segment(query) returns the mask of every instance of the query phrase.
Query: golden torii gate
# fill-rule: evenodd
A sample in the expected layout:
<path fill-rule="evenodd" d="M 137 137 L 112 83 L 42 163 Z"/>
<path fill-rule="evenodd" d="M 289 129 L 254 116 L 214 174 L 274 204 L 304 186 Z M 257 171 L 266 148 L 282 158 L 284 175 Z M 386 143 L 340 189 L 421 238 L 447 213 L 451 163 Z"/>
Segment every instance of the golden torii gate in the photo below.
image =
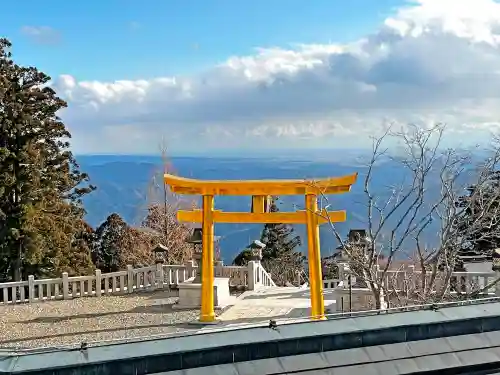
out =
<path fill-rule="evenodd" d="M 202 209 L 190 211 L 179 210 L 177 214 L 178 221 L 202 223 L 203 240 L 202 245 L 202 281 L 200 322 L 211 322 L 215 320 L 214 303 L 214 223 L 270 223 L 307 224 L 308 247 L 309 279 L 311 298 L 311 318 L 316 319 L 324 319 L 324 306 L 319 234 L 319 225 L 328 222 L 342 222 L 346 220 L 346 211 L 318 212 L 318 195 L 346 193 L 350 191 L 352 185 L 356 182 L 357 174 L 317 180 L 201 180 L 191 179 L 165 174 L 164 181 L 174 193 L 189 195 L 199 195 L 203 196 Z M 305 210 L 293 212 L 267 212 L 267 196 L 305 195 Z M 252 196 L 252 212 L 225 212 L 218 210 L 214 210 L 214 199 L 215 195 L 224 196 Z"/>

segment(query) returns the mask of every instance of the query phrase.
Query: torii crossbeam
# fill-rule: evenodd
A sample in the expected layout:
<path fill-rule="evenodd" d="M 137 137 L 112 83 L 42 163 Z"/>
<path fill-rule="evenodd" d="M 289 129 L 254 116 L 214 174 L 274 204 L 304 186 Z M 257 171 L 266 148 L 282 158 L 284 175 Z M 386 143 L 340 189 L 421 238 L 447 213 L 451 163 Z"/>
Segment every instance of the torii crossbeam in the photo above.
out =
<path fill-rule="evenodd" d="M 189 195 L 199 195 L 203 197 L 202 209 L 190 211 L 179 210 L 177 214 L 178 221 L 202 223 L 203 240 L 202 245 L 202 288 L 200 321 L 205 322 L 215 321 L 214 302 L 214 223 L 267 223 L 306 224 L 308 240 L 308 256 L 311 299 L 311 318 L 316 319 L 324 319 L 324 306 L 319 231 L 319 225 L 328 222 L 342 222 L 346 220 L 346 211 L 318 212 L 318 196 L 322 195 L 346 193 L 350 191 L 352 185 L 356 182 L 357 174 L 316 180 L 199 180 L 180 177 L 165 173 L 164 180 L 173 193 Z M 305 195 L 305 210 L 293 212 L 267 212 L 266 208 L 269 196 L 281 196 L 284 195 Z M 224 196 L 252 196 L 252 212 L 225 212 L 218 210 L 214 210 L 214 199 L 215 195 Z"/>

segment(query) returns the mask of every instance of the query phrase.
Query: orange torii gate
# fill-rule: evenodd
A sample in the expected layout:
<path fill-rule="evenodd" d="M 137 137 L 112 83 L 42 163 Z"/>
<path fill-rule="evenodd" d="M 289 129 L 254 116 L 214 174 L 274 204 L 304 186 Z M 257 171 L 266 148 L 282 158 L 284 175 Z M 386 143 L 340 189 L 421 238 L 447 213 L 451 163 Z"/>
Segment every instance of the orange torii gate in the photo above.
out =
<path fill-rule="evenodd" d="M 319 225 L 328 222 L 341 222 L 346 220 L 346 211 L 318 212 L 318 195 L 346 193 L 350 191 L 352 185 L 356 182 L 357 174 L 317 180 L 201 180 L 191 179 L 165 174 L 164 180 L 174 193 L 189 195 L 201 195 L 203 199 L 201 210 L 195 210 L 191 211 L 179 210 L 177 214 L 178 221 L 202 223 L 203 240 L 202 245 L 202 281 L 200 322 L 211 322 L 215 320 L 214 305 L 214 223 L 270 223 L 307 224 L 309 274 L 311 301 L 311 315 L 313 319 L 324 319 L 324 307 L 319 233 Z M 267 212 L 267 196 L 305 195 L 305 210 L 293 212 Z M 218 210 L 214 210 L 214 199 L 215 195 L 224 196 L 252 196 L 252 212 L 225 212 Z"/>

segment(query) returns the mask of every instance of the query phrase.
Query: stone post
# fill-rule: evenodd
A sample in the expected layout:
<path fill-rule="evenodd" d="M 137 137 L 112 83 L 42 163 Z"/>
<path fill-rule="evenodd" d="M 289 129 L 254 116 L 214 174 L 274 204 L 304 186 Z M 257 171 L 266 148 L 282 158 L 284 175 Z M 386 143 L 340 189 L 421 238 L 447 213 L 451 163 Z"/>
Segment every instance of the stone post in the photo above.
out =
<path fill-rule="evenodd" d="M 185 264 L 187 273 L 187 277 L 188 279 L 194 276 L 196 269 L 197 268 L 194 260 L 188 260 Z"/>
<path fill-rule="evenodd" d="M 134 274 L 132 265 L 127 265 L 127 292 L 128 294 L 133 293 L 134 279 Z"/>
<path fill-rule="evenodd" d="M 492 255 L 492 271 L 495 272 L 495 281 L 496 279 L 497 281 L 500 276 L 500 248 L 498 248 L 493 250 Z M 495 295 L 496 297 L 500 297 L 500 282 L 497 282 L 495 286 Z"/>
<path fill-rule="evenodd" d="M 500 297 L 500 281 L 496 283 L 494 287 L 495 289 L 495 297 Z M 500 269 L 496 269 L 498 270 L 495 270 L 494 280 L 500 280 Z"/>
<path fill-rule="evenodd" d="M 195 283 L 200 284 L 202 279 L 202 272 L 203 266 L 202 253 L 200 252 L 195 252 L 193 255 L 193 260 L 195 261 L 196 265 L 196 275 L 194 281 L 193 279 L 193 283 Z"/>
<path fill-rule="evenodd" d="M 33 275 L 29 275 L 28 278 L 28 299 L 29 303 L 33 303 L 35 299 L 35 290 L 34 281 L 34 277 Z M 58 297 L 57 295 L 56 298 Z"/>
<path fill-rule="evenodd" d="M 156 265 L 156 271 L 155 275 L 156 281 L 155 279 L 156 289 L 163 289 L 164 281 L 164 266 L 163 262 L 157 262 Z"/>
<path fill-rule="evenodd" d="M 214 276 L 217 277 L 224 277 L 223 274 L 223 261 L 215 261 L 214 264 L 215 269 L 214 272 Z"/>
<path fill-rule="evenodd" d="M 63 299 L 65 300 L 69 299 L 69 285 L 68 274 L 67 272 L 63 272 L 62 275 L 63 293 Z"/>
<path fill-rule="evenodd" d="M 255 290 L 259 282 L 257 268 L 260 266 L 257 262 L 252 260 L 248 262 L 247 266 L 248 272 L 248 290 Z"/>
<path fill-rule="evenodd" d="M 100 297 L 102 292 L 102 286 L 101 271 L 100 269 L 96 269 L 95 272 L 95 283 L 96 287 L 95 292 L 96 297 Z M 125 286 L 120 284 L 120 290 L 123 292 L 124 287 Z"/>
<path fill-rule="evenodd" d="M 345 286 L 346 282 L 346 274 L 345 270 L 346 264 L 344 263 L 338 263 L 338 277 L 340 281 L 340 282 L 344 283 L 341 285 Z"/>

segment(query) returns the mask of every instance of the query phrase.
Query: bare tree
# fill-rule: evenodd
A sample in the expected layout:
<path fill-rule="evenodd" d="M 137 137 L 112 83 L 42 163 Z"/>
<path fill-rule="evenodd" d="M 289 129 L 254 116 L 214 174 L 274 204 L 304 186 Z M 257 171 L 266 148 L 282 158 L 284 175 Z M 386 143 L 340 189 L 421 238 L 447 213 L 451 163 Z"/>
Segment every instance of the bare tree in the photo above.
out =
<path fill-rule="evenodd" d="M 170 264 L 181 264 L 192 258 L 192 246 L 186 242 L 191 233 L 190 228 L 186 225 L 177 221 L 176 216 L 176 206 L 169 202 L 166 213 L 163 206 L 159 204 L 149 206 L 148 213 L 139 230 L 141 231 L 143 235 L 148 234 L 151 241 L 153 242 L 165 244 L 169 250 L 166 256 L 166 261 Z"/>
<path fill-rule="evenodd" d="M 167 156 L 167 148 L 165 142 L 161 142 L 160 149 L 162 160 L 162 167 L 155 171 L 152 176 L 145 199 L 146 207 L 141 208 L 142 216 L 139 227 L 132 228 L 127 239 L 123 240 L 127 242 L 128 255 L 124 257 L 134 264 L 142 263 L 146 264 L 154 260 L 150 249 L 159 243 L 168 247 L 169 251 L 166 255 L 166 262 L 173 264 L 181 264 L 192 257 L 192 246 L 185 242 L 191 234 L 191 225 L 178 222 L 176 216 L 178 209 L 195 208 L 195 202 L 187 200 L 171 192 L 162 177 L 166 173 L 174 174 L 175 172 Z"/>
<path fill-rule="evenodd" d="M 362 179 L 364 198 L 366 234 L 368 238 L 348 241 L 342 238 L 334 223 L 330 222 L 330 226 L 350 264 L 349 270 L 363 286 L 370 289 L 376 302 L 376 307 L 380 309 L 383 296 L 390 297 L 390 303 L 403 305 L 434 301 L 442 301 L 454 295 L 463 298 L 480 294 L 493 285 L 481 285 L 474 290 L 455 287 L 458 281 L 452 276 L 455 269 L 458 251 L 469 245 L 468 241 L 490 235 L 482 230 L 486 227 L 497 228 L 500 215 L 491 212 L 493 206 L 497 210 L 500 188 L 491 195 L 490 176 L 497 166 L 499 159 L 498 152 L 473 169 L 471 156 L 452 149 L 441 149 L 445 127 L 439 124 L 427 129 L 411 126 L 405 131 L 393 132 L 390 128 L 379 138 L 373 140 L 372 152 Z M 384 187 L 385 192 L 376 192 L 373 181 L 382 163 L 389 163 L 403 172 L 402 181 Z M 474 193 L 460 204 L 456 204 L 471 181 L 475 181 Z M 323 194 L 320 203 L 321 216 L 328 218 L 326 214 L 330 199 Z M 486 214 L 475 215 L 472 222 L 466 212 L 472 208 Z M 397 152 L 389 155 L 386 143 L 393 144 Z"/>
<path fill-rule="evenodd" d="M 154 263 L 154 255 L 151 250 L 158 243 L 151 234 L 143 231 L 139 228 L 128 227 L 119 240 L 120 252 L 120 261 L 119 268 L 124 269 L 127 265 L 131 265 L 135 267 L 140 267 Z"/>

